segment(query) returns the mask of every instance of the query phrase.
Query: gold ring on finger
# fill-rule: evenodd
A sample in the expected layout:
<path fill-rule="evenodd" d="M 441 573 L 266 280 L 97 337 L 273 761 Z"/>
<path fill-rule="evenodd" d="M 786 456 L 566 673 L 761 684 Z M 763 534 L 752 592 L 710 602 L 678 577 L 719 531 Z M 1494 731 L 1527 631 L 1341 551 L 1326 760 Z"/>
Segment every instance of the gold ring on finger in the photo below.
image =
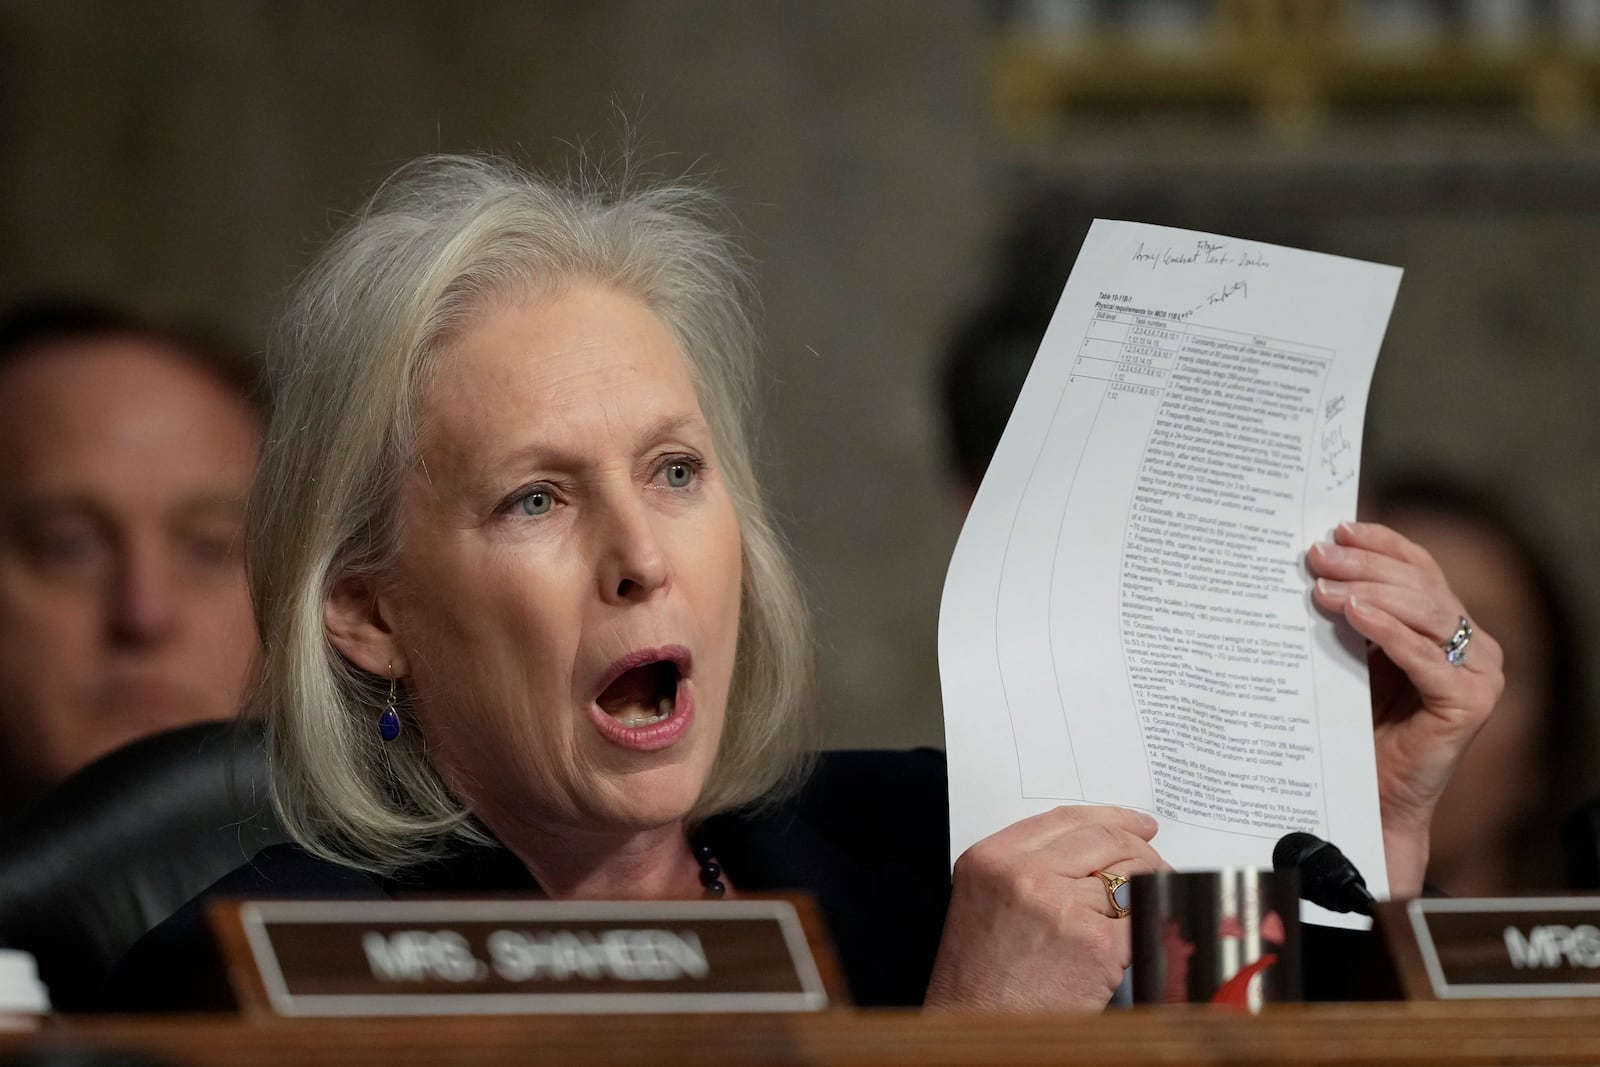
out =
<path fill-rule="evenodd" d="M 1100 879 L 1104 887 L 1108 903 L 1115 918 L 1124 918 L 1130 914 L 1130 910 L 1119 901 L 1116 894 L 1126 884 L 1128 880 L 1125 876 L 1104 870 L 1096 869 L 1092 873 Z"/>

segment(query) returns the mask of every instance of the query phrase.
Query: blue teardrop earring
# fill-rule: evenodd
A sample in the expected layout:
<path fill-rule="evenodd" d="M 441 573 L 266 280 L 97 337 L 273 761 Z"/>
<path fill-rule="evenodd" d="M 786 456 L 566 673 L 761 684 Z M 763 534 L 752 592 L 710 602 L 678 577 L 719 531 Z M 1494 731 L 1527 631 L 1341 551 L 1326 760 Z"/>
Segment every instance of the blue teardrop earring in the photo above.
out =
<path fill-rule="evenodd" d="M 378 720 L 378 728 L 380 736 L 385 743 L 392 742 L 397 739 L 401 732 L 401 723 L 396 708 L 397 690 L 391 664 L 389 683 L 389 690 L 387 703 Z"/>

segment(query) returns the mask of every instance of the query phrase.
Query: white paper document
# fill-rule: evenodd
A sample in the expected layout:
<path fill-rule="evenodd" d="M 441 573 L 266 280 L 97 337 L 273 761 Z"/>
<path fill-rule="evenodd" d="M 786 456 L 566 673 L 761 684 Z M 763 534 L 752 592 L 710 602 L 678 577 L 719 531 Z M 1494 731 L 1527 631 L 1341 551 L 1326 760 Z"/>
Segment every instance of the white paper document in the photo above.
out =
<path fill-rule="evenodd" d="M 1387 896 L 1363 640 L 1312 605 L 1304 552 L 1354 513 L 1367 391 L 1402 272 L 1393 267 L 1177 229 L 1102 220 L 1093 224 L 960 537 L 943 590 L 939 645 L 950 775 L 953 856 L 1012 822 L 1065 803 L 1117 804 L 1158 816 L 1157 850 L 1178 870 L 1271 865 L 1272 846 L 1289 830 L 1309 831 L 1338 844 L 1364 874 L 1375 896 Z"/>

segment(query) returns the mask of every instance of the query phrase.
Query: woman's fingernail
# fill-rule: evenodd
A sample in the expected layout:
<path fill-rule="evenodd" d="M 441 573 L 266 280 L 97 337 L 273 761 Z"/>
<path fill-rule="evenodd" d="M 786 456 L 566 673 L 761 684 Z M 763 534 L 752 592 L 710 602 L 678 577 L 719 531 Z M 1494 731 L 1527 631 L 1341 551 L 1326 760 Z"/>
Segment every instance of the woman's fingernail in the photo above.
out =
<path fill-rule="evenodd" d="M 1343 557 L 1342 547 L 1332 542 L 1318 542 L 1315 546 L 1319 551 L 1319 555 L 1328 562 L 1337 562 Z"/>
<path fill-rule="evenodd" d="M 1316 584 L 1319 592 L 1328 597 L 1337 597 L 1345 595 L 1349 589 L 1348 583 L 1322 578 L 1318 578 Z"/>
<path fill-rule="evenodd" d="M 1369 615 L 1371 610 L 1364 601 L 1359 601 L 1353 594 L 1346 600 L 1346 606 L 1348 611 L 1363 615 Z"/>
<path fill-rule="evenodd" d="M 1356 524 L 1346 521 L 1338 524 L 1337 531 L 1347 536 L 1353 536 L 1356 531 Z"/>

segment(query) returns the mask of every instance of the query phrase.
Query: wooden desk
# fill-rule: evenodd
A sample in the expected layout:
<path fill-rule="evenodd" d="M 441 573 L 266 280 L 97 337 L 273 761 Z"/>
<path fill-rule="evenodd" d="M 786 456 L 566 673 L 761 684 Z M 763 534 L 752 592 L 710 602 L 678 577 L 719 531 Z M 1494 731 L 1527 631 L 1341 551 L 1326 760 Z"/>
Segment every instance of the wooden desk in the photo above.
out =
<path fill-rule="evenodd" d="M 181 1065 L 353 1067 L 435 1064 L 489 1067 L 532 1064 L 697 1064 L 937 1065 L 1082 1063 L 1103 1067 L 1143 1064 L 1334 1064 L 1338 1065 L 1600 1064 L 1600 1001 L 1492 1002 L 1471 1003 L 1317 1005 L 1281 1007 L 1256 1017 L 1187 1009 L 1113 1012 L 1095 1016 L 1018 1017 L 925 1015 L 912 1012 L 839 1012 L 808 1016 L 471 1017 L 247 1022 L 229 1017 L 75 1018 L 52 1020 L 40 1034 L 0 1034 L 0 1056 L 32 1046 L 65 1044 L 139 1050 Z"/>

